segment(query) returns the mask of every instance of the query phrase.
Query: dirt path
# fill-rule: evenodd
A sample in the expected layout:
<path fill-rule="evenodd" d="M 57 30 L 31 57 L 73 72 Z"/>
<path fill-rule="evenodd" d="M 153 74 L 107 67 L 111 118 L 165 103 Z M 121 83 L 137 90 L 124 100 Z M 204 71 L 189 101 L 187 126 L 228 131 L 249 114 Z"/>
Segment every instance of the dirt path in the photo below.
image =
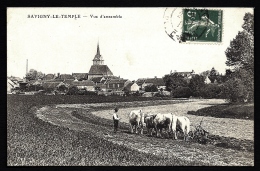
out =
<path fill-rule="evenodd" d="M 225 149 L 220 147 L 216 147 L 212 145 L 205 146 L 196 143 L 191 146 L 189 143 L 185 143 L 181 140 L 176 141 L 157 138 L 130 134 L 124 132 L 120 132 L 117 134 L 113 134 L 110 127 L 99 126 L 86 122 L 75 117 L 71 114 L 74 109 L 69 108 L 69 106 L 63 107 L 59 105 L 58 107 L 43 107 L 38 110 L 36 114 L 38 118 L 42 119 L 44 121 L 49 122 L 55 125 L 78 131 L 83 131 L 91 133 L 96 136 L 101 137 L 116 144 L 123 145 L 128 147 L 145 153 L 149 153 L 166 158 L 173 158 L 171 157 L 182 159 L 188 161 L 199 161 L 205 165 L 218 165 L 223 166 L 227 165 L 232 166 L 253 165 L 254 157 L 254 153 L 232 150 L 234 149 Z M 200 108 L 210 106 L 209 101 L 198 101 L 185 104 L 166 105 L 147 107 L 142 107 L 143 110 L 149 110 L 154 111 L 159 110 L 165 112 L 175 109 L 178 114 L 184 115 L 186 110 L 196 110 Z M 93 112 L 95 115 L 110 119 L 111 115 L 109 114 L 110 110 L 102 110 L 104 111 Z M 121 109 L 121 116 L 126 123 L 127 119 L 122 117 L 129 111 L 133 109 L 131 108 Z M 189 115 L 190 119 L 195 123 L 196 116 Z M 85 107 L 86 115 L 88 110 L 92 109 Z M 214 120 L 213 124 L 220 121 Z M 223 101 L 219 101 L 216 103 L 223 103 Z M 200 121 L 199 117 L 196 121 Z M 253 127 L 249 128 L 253 130 Z"/>

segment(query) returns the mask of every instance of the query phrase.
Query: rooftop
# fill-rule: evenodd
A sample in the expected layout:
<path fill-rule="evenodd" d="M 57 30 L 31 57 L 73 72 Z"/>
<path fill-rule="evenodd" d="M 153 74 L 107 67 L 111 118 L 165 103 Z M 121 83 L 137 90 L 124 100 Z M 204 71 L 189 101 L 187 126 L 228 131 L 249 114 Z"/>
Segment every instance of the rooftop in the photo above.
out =
<path fill-rule="evenodd" d="M 92 65 L 89 71 L 89 75 L 107 75 L 111 76 L 110 75 L 112 76 L 113 74 L 107 65 Z"/>

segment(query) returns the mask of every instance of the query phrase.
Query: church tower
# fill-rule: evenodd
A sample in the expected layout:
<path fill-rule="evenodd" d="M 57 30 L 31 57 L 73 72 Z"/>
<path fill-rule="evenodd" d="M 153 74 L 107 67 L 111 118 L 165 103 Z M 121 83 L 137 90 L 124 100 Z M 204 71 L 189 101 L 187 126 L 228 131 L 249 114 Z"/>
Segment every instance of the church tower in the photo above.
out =
<path fill-rule="evenodd" d="M 90 69 L 88 75 L 88 79 L 91 80 L 92 78 L 99 77 L 109 77 L 113 76 L 113 74 L 107 65 L 104 65 L 104 61 L 103 58 L 100 53 L 99 42 L 97 45 L 97 52 L 93 60 L 93 64 Z"/>
<path fill-rule="evenodd" d="M 104 63 L 103 57 L 100 55 L 99 43 L 98 42 L 97 48 L 97 52 L 93 60 L 93 65 L 103 65 Z"/>

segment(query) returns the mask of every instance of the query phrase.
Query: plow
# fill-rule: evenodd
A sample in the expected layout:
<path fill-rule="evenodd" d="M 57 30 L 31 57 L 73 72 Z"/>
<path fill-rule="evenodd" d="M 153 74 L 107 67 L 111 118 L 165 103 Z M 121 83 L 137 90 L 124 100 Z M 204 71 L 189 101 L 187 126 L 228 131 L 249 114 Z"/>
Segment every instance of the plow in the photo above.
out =
<path fill-rule="evenodd" d="M 199 125 L 195 126 L 195 130 L 189 132 L 189 137 L 192 141 L 197 142 L 201 144 L 206 144 L 208 143 L 210 139 L 208 138 L 209 132 L 207 131 L 202 127 L 203 117 L 202 120 L 201 120 Z"/>

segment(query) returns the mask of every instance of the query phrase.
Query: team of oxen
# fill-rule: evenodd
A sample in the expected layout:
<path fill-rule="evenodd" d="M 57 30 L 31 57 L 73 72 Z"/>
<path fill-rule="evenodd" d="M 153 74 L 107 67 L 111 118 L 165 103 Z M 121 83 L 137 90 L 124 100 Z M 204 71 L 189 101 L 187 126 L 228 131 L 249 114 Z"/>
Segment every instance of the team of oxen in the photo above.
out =
<path fill-rule="evenodd" d="M 134 110 L 129 113 L 129 121 L 131 133 L 136 133 L 140 132 L 140 134 L 143 134 L 143 130 L 145 126 L 147 129 L 147 133 L 152 136 L 153 132 L 154 129 L 156 133 L 157 138 L 158 137 L 162 136 L 162 131 L 164 128 L 168 135 L 169 136 L 172 132 L 174 140 L 175 139 L 177 139 L 177 131 L 181 131 L 184 135 L 184 140 L 187 141 L 188 139 L 188 135 L 190 131 L 190 120 L 185 116 L 178 116 L 172 113 L 168 113 L 164 114 L 159 113 L 157 114 L 145 113 L 141 110 Z"/>

